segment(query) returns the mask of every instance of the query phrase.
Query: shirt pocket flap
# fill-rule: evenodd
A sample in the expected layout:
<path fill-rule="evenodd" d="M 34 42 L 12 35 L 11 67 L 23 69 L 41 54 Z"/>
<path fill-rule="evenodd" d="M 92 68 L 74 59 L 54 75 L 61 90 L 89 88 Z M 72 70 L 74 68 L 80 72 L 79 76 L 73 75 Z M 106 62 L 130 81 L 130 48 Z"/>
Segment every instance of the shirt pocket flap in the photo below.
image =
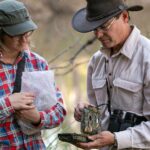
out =
<path fill-rule="evenodd" d="M 104 87 L 104 86 L 106 82 L 106 80 L 104 79 L 92 79 L 92 83 L 93 89 L 96 89 Z"/>
<path fill-rule="evenodd" d="M 118 78 L 113 81 L 114 86 L 127 90 L 133 92 L 138 92 L 142 87 L 143 86 L 139 83 L 132 82 Z"/>

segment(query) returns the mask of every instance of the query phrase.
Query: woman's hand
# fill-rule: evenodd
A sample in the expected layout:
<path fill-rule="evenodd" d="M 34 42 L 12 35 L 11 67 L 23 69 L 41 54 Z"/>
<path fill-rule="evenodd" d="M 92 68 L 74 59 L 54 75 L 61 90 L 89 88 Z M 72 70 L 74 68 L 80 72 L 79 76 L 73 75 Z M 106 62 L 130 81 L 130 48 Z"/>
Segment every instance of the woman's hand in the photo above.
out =
<path fill-rule="evenodd" d="M 29 122 L 33 124 L 34 125 L 39 125 L 41 121 L 40 115 L 39 111 L 35 108 L 31 108 L 33 109 L 23 110 L 16 111 L 17 118 L 18 116 L 21 120 Z"/>
<path fill-rule="evenodd" d="M 9 99 L 12 106 L 15 110 L 16 110 L 31 109 L 35 107 L 33 104 L 33 102 L 35 98 L 34 94 L 32 93 L 27 93 L 23 92 L 21 93 L 15 93 L 9 96 Z"/>

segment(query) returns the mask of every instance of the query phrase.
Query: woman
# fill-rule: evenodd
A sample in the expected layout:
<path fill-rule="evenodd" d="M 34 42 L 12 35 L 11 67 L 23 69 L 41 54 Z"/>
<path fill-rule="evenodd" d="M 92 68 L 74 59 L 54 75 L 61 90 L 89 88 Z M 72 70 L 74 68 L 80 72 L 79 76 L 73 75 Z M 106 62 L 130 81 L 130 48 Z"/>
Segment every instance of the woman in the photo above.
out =
<path fill-rule="evenodd" d="M 0 49 L 0 149 L 11 149 L 15 150 L 18 149 L 25 150 L 23 149 L 32 150 L 42 150 L 46 149 L 46 148 L 41 137 L 40 129 L 52 128 L 58 126 L 63 120 L 66 112 L 63 106 L 63 101 L 60 93 L 57 88 L 57 104 L 48 110 L 39 112 L 33 104 L 35 97 L 33 93 L 25 93 L 19 92 L 16 82 L 19 81 L 15 79 L 18 77 L 17 71 L 22 68 L 26 71 L 37 71 L 48 70 L 48 65 L 46 61 L 42 57 L 35 53 L 29 51 L 30 37 L 33 32 L 37 27 L 35 23 L 31 19 L 27 9 L 26 8 L 23 3 L 16 1 L 10 0 L 6 0 L 0 2 Z M 39 132 L 32 135 L 27 135 L 22 132 L 15 118 L 18 114 L 24 120 L 31 122 L 34 128 L 38 128 Z M 24 61 L 26 62 L 23 67 L 18 66 Z"/>

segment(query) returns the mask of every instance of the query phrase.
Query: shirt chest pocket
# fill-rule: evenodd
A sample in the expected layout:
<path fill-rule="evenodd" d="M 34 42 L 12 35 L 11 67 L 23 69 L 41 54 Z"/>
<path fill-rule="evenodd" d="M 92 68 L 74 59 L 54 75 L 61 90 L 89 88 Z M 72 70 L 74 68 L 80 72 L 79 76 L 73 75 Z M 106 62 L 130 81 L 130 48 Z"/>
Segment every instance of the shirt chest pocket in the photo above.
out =
<path fill-rule="evenodd" d="M 132 82 L 130 81 L 124 80 L 120 78 L 118 78 L 114 80 L 113 83 L 115 87 L 121 88 L 130 92 L 136 93 L 137 92 L 142 88 L 142 85 L 139 83 Z"/>
<path fill-rule="evenodd" d="M 107 102 L 107 90 L 106 83 L 106 79 L 101 79 L 93 78 L 92 81 L 92 86 L 95 94 L 96 100 L 98 104 L 99 105 Z"/>
<path fill-rule="evenodd" d="M 114 89 L 113 87 L 112 98 L 112 105 L 115 104 L 115 106 L 119 107 L 121 109 L 122 107 L 126 108 L 130 108 L 131 109 L 135 107 L 139 109 L 141 108 L 138 108 L 142 106 L 142 86 L 143 88 L 142 84 L 129 81 L 121 79 L 122 78 L 117 78 L 113 81 Z"/>

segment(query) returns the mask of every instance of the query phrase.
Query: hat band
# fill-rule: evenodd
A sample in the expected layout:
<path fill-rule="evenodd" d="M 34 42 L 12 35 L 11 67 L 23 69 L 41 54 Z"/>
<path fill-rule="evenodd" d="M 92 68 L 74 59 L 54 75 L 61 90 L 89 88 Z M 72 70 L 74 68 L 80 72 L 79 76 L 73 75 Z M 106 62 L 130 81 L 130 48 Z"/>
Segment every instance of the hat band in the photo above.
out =
<path fill-rule="evenodd" d="M 87 19 L 88 21 L 96 21 L 107 17 L 110 16 L 120 11 L 120 10 L 122 11 L 124 10 L 127 9 L 127 6 L 124 5 L 119 5 L 117 8 L 110 12 L 109 13 L 103 15 L 101 14 L 101 15 L 95 17 L 88 17 L 88 15 L 87 15 Z M 87 14 L 88 14 L 88 13 Z"/>
<path fill-rule="evenodd" d="M 30 20 L 30 17 L 28 11 L 24 8 L 13 12 L 10 12 L 6 14 L 6 12 L 2 12 L 4 11 L 0 10 L 0 25 L 1 27 L 6 26 L 14 25 L 17 24 Z"/>

